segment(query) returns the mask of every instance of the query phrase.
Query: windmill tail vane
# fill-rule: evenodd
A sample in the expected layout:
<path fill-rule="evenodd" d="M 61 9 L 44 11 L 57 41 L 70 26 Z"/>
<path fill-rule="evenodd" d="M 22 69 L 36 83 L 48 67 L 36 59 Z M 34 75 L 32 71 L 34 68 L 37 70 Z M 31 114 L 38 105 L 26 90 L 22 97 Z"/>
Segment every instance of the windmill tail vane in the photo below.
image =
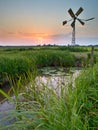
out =
<path fill-rule="evenodd" d="M 85 19 L 81 19 L 77 17 L 83 12 L 83 8 L 81 6 L 75 14 L 71 8 L 68 10 L 68 12 L 72 19 L 63 21 L 62 25 L 63 23 L 63 26 L 69 22 L 72 21 L 71 26 L 73 28 L 72 35 L 72 45 L 75 45 L 75 31 L 76 31 L 75 27 L 76 21 L 79 21 L 81 25 L 85 25 L 85 22 L 95 19 L 93 16 L 93 18 Z"/>

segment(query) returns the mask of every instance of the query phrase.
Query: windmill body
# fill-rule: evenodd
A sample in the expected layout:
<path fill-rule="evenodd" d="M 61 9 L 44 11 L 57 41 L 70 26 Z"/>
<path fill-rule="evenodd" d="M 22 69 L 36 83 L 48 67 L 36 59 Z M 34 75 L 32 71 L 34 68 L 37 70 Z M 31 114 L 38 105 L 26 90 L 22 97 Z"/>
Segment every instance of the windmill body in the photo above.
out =
<path fill-rule="evenodd" d="M 75 25 L 76 19 L 75 17 L 72 25 L 73 30 L 72 35 L 72 45 L 75 45 Z"/>
<path fill-rule="evenodd" d="M 68 10 L 68 12 L 70 15 L 72 19 L 71 19 L 67 21 L 68 20 L 63 21 L 63 25 L 67 24 L 68 22 L 72 21 L 71 26 L 73 30 L 72 33 L 72 45 L 75 45 L 75 26 L 77 19 L 80 23 L 80 24 L 84 25 L 85 24 L 84 21 L 87 21 L 95 19 L 93 18 L 85 19 L 81 19 L 77 17 L 82 13 L 83 9 L 81 6 L 78 11 L 74 14 L 71 8 Z"/>

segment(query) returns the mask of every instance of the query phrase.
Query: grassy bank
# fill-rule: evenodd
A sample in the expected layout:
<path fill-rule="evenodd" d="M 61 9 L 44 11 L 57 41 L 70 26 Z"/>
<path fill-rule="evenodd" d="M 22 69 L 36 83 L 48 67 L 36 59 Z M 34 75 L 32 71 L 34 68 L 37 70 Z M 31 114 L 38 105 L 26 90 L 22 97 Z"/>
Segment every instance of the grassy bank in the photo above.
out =
<path fill-rule="evenodd" d="M 56 94 L 55 90 L 53 89 L 49 89 L 48 86 L 44 86 L 41 89 L 35 86 L 31 76 L 30 75 L 32 83 L 29 85 L 27 90 L 23 89 L 21 94 L 25 98 L 21 102 L 17 95 L 16 106 L 16 110 L 14 110 L 9 112 L 7 112 L 11 114 L 5 119 L 7 120 L 15 118 L 16 120 L 13 124 L 6 126 L 6 128 L 18 130 L 32 130 L 30 129 L 39 130 L 97 130 L 98 128 L 98 77 L 98 69 L 97 65 L 92 68 L 87 69 L 89 70 L 84 70 L 80 75 L 75 81 L 75 87 L 73 88 L 71 82 L 68 86 L 67 84 L 66 86 L 62 84 L 61 88 L 61 92 L 59 98 Z M 3 129 L 2 125 L 0 129 Z"/>
<path fill-rule="evenodd" d="M 68 51 L 55 50 L 49 49 L 39 49 L 41 50 L 35 49 L 21 49 L 23 50 L 17 49 L 3 49 L 5 50 L 1 50 L 0 57 L 0 81 L 1 85 L 3 81 L 4 80 L 6 79 L 6 75 L 9 76 L 15 77 L 16 78 L 22 75 L 23 74 L 28 73 L 26 72 L 31 71 L 32 73 L 39 68 L 49 66 L 53 66 L 58 67 L 56 66 L 66 67 L 70 67 L 74 66 L 75 63 L 77 59 L 74 55 L 75 54 L 72 54 Z"/>
<path fill-rule="evenodd" d="M 86 61 L 87 55 L 90 51 L 90 47 L 80 47 L 62 46 L 41 46 L 43 47 L 38 46 L 36 47 L 1 47 L 0 50 L 0 75 L 6 75 L 4 74 L 13 75 L 18 75 L 22 74 L 26 72 L 28 72 L 28 70 L 33 71 L 33 69 L 38 68 L 44 67 L 47 66 L 55 66 L 70 67 L 74 66 L 76 61 L 85 62 L 85 64 L 89 61 Z"/>

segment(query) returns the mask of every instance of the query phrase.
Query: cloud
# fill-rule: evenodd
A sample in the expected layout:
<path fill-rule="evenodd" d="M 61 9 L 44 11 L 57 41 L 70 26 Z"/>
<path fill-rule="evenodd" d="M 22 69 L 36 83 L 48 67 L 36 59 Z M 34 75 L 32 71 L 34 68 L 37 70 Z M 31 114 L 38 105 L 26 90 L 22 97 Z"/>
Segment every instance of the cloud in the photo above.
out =
<path fill-rule="evenodd" d="M 71 39 L 71 33 L 66 33 L 68 34 L 58 34 L 52 35 L 48 35 L 44 37 L 46 40 L 44 40 L 44 44 L 61 44 L 59 45 L 69 43 L 71 41 L 68 39 Z M 46 42 L 45 43 L 45 41 L 46 41 Z"/>
<path fill-rule="evenodd" d="M 5 32 L 9 35 L 16 35 L 16 33 L 14 32 Z"/>
<path fill-rule="evenodd" d="M 98 37 L 80 37 L 76 39 L 77 44 L 84 45 L 98 45 Z"/>
<path fill-rule="evenodd" d="M 23 43 L 28 45 L 29 44 L 58 44 L 62 45 L 61 44 L 65 45 L 67 44 L 71 44 L 72 38 L 72 31 L 68 32 L 69 33 L 64 33 L 60 34 L 50 35 L 46 33 L 39 33 L 27 32 L 19 31 L 15 32 L 11 31 L 0 30 L 0 41 L 12 42 L 16 44 L 17 42 L 17 44 L 22 43 L 23 45 Z M 84 36 L 83 34 L 82 36 L 82 32 L 83 32 L 84 35 L 84 32 L 82 31 L 81 31 L 81 35 L 77 34 L 76 35 L 76 40 L 77 44 L 81 44 L 83 43 L 88 44 L 88 43 L 92 44 L 96 43 L 97 44 L 98 42 L 98 38 L 94 38 L 92 35 L 92 38 L 87 37 L 87 35 Z"/>
<path fill-rule="evenodd" d="M 65 40 L 71 38 L 71 33 L 66 33 L 68 34 L 58 34 L 46 36 L 47 39 L 52 39 L 50 40 L 55 41 L 62 40 L 60 41 Z"/>
<path fill-rule="evenodd" d="M 27 37 L 43 37 L 48 35 L 49 34 L 43 33 L 36 33 L 24 32 L 18 31 L 18 33 L 20 36 Z"/>
<path fill-rule="evenodd" d="M 0 31 L 0 35 L 15 35 L 16 33 L 11 31 L 1 30 Z"/>

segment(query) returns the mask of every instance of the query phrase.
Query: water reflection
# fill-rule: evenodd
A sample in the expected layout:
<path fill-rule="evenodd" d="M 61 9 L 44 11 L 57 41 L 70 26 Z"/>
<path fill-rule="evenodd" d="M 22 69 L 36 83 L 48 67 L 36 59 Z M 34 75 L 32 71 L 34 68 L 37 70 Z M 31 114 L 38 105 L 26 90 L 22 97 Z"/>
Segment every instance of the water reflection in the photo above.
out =
<path fill-rule="evenodd" d="M 36 87 L 38 90 L 42 88 L 43 87 L 48 87 L 50 89 L 54 89 L 58 96 L 59 96 L 61 92 L 61 90 L 62 86 L 65 90 L 66 92 L 66 88 L 65 88 L 70 82 L 74 88 L 75 85 L 75 82 L 74 81 L 79 74 L 81 70 L 79 69 L 80 70 L 72 69 L 71 70 L 67 69 L 68 70 L 61 68 L 57 68 L 59 69 L 53 68 L 50 70 L 50 68 L 44 68 L 46 69 L 41 69 L 41 74 L 43 75 L 36 77 Z"/>

